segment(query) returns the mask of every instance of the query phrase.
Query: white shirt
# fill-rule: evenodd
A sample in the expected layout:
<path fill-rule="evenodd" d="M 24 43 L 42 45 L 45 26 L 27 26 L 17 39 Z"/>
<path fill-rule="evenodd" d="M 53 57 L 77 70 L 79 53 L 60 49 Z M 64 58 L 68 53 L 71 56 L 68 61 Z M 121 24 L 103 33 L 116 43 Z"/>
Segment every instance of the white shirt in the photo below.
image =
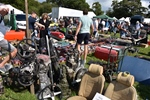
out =
<path fill-rule="evenodd" d="M 105 21 L 102 21 L 102 25 L 105 26 Z"/>
<path fill-rule="evenodd" d="M 94 31 L 97 31 L 98 29 L 98 20 L 94 20 L 93 24 L 94 26 Z"/>
<path fill-rule="evenodd" d="M 4 34 L 6 33 L 6 29 L 5 31 L 3 27 L 4 25 L 3 20 L 0 24 L 0 41 L 4 39 Z"/>

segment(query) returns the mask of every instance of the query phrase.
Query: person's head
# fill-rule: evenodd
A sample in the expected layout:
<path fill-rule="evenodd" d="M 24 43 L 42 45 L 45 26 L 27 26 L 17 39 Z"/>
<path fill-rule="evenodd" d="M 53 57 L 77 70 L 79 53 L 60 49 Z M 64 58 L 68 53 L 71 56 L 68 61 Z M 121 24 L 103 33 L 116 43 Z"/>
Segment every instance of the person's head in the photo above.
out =
<path fill-rule="evenodd" d="M 47 13 L 43 13 L 42 15 L 42 19 L 47 19 L 48 18 L 48 14 Z"/>
<path fill-rule="evenodd" d="M 7 15 L 9 12 L 9 8 L 5 5 L 0 5 L 0 9 L 1 13 L 0 14 L 3 16 Z"/>
<path fill-rule="evenodd" d="M 126 20 L 126 25 L 129 26 L 131 24 L 127 21 Z"/>
<path fill-rule="evenodd" d="M 137 21 L 136 20 L 136 24 L 139 24 L 141 22 Z"/>
<path fill-rule="evenodd" d="M 88 9 L 84 9 L 83 11 L 83 15 L 88 15 Z"/>
<path fill-rule="evenodd" d="M 38 17 L 37 16 L 36 12 L 32 11 L 31 16 L 34 18 Z"/>

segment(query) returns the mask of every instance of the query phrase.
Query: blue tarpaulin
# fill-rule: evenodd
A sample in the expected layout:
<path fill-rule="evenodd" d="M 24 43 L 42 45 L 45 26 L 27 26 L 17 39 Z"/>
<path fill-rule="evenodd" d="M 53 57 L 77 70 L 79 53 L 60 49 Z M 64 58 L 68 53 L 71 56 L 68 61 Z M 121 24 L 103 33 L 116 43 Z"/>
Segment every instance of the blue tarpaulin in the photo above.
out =
<path fill-rule="evenodd" d="M 120 71 L 127 71 L 131 73 L 129 74 L 131 74 L 135 77 L 135 81 L 146 84 L 150 84 L 150 61 L 144 59 L 136 58 L 138 57 L 125 56 L 122 62 L 122 66 L 121 64 L 119 64 L 120 66 L 118 67 L 122 67 L 120 69 Z"/>

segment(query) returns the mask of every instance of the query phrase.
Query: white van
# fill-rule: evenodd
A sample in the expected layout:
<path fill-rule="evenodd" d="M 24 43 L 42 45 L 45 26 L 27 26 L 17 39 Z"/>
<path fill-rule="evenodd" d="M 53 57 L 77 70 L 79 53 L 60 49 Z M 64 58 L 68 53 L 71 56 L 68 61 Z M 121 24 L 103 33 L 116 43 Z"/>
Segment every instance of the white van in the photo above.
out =
<path fill-rule="evenodd" d="M 16 24 L 18 29 L 20 29 L 25 30 L 26 28 L 26 15 L 24 14 L 17 14 L 15 15 L 16 17 Z"/>

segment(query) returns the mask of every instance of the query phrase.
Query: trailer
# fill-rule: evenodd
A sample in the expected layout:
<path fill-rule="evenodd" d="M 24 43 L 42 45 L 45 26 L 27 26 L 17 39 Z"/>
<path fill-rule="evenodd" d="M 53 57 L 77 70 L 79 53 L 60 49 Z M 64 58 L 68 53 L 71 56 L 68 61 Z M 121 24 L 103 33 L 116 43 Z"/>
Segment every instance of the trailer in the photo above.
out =
<path fill-rule="evenodd" d="M 83 16 L 83 11 L 74 9 L 67 8 L 61 7 L 53 7 L 52 10 L 52 14 L 51 12 L 52 16 L 52 19 L 56 18 L 59 19 L 61 17 L 79 17 Z M 88 14 L 89 17 L 92 18 L 95 16 L 96 16 L 94 12 L 89 11 Z"/>

